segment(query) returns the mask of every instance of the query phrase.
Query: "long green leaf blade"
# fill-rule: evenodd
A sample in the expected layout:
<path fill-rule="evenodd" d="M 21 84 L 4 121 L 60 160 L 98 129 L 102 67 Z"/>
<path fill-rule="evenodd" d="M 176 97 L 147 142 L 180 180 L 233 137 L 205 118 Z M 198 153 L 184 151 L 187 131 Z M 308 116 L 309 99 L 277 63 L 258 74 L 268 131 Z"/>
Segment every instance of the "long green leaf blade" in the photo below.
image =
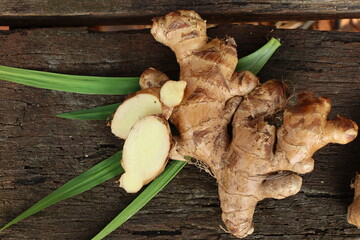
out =
<path fill-rule="evenodd" d="M 107 77 L 85 76 L 62 74 L 16 68 L 4 66 L 0 66 L 0 79 L 39 88 L 78 93 L 87 94 L 119 95 L 131 93 L 140 89 L 138 81 L 139 81 L 139 77 Z"/>
<path fill-rule="evenodd" d="M 114 219 L 100 232 L 91 240 L 99 240 L 103 238 L 120 226 L 125 222 L 138 211 L 147 203 L 171 181 L 177 174 L 186 164 L 188 162 L 182 161 L 172 160 L 168 165 L 162 174 L 157 177 L 133 202 L 129 205 Z"/>
<path fill-rule="evenodd" d="M 120 104 L 121 103 L 115 103 L 117 104 L 105 105 L 105 106 L 88 109 L 64 113 L 57 115 L 57 117 L 68 118 L 68 119 L 87 120 L 106 120 L 117 108 Z"/>
<path fill-rule="evenodd" d="M 282 45 L 281 44 L 277 39 L 273 38 L 271 38 L 265 45 L 253 53 L 244 57 L 240 59 L 239 60 L 236 69 L 236 71 L 248 70 L 249 71 L 256 75 L 257 75 L 270 58 L 276 50 L 278 48 Z"/>
<path fill-rule="evenodd" d="M 71 197 L 79 194 L 94 187 L 99 184 L 116 176 L 120 174 L 124 171 L 120 164 L 120 160 L 122 156 L 122 152 L 120 151 L 112 156 L 104 160 L 80 175 L 72 179 L 56 190 L 41 200 L 21 214 L 0 229 L 0 232 L 12 225 L 58 202 Z"/>

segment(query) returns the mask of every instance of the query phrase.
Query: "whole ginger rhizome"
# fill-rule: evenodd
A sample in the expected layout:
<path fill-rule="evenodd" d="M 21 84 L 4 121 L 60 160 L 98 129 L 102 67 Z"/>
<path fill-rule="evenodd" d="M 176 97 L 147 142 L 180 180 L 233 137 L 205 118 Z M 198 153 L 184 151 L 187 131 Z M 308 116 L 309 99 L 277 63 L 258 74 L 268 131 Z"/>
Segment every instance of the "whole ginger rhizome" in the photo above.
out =
<path fill-rule="evenodd" d="M 347 118 L 339 116 L 332 120 L 326 120 L 332 106 L 329 98 L 315 97 L 309 92 L 299 93 L 296 104 L 287 105 L 287 88 L 284 83 L 273 80 L 260 84 L 258 78 L 248 71 L 234 72 L 238 60 L 235 40 L 230 37 L 209 40 L 206 34 L 206 22 L 194 11 L 183 10 L 170 13 L 164 17 L 155 18 L 151 31 L 155 39 L 172 49 L 180 66 L 180 81 L 171 81 L 164 73 L 152 68 L 145 70 L 140 79 L 141 90 L 128 98 L 115 112 L 111 124 L 112 133 L 125 140 L 122 163 L 125 170 L 119 184 L 128 192 L 136 192 L 153 179 L 163 170 L 169 158 L 180 160 L 184 160 L 184 156 L 190 156 L 206 165 L 218 181 L 222 213 L 222 218 L 227 228 L 233 235 L 242 238 L 253 232 L 253 216 L 257 202 L 265 198 L 281 199 L 295 194 L 301 189 L 302 179 L 298 174 L 304 174 L 312 171 L 314 167 L 313 153 L 329 143 L 347 144 L 356 137 L 358 129 L 356 123 Z M 283 111 L 283 123 L 279 128 L 269 123 L 268 119 Z M 168 121 L 176 127 L 178 134 L 172 137 Z"/>

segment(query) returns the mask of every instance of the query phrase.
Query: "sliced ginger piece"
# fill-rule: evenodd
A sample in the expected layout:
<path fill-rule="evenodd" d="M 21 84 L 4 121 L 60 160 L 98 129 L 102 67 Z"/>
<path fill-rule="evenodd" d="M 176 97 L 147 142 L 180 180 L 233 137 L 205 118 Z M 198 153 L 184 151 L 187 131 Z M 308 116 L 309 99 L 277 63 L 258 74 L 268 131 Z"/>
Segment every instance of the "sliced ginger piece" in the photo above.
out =
<path fill-rule="evenodd" d="M 169 80 L 162 86 L 160 92 L 160 96 L 161 102 L 165 105 L 169 107 L 173 107 L 179 105 L 184 97 L 184 93 L 187 83 L 186 81 L 177 81 Z"/>
<path fill-rule="evenodd" d="M 113 134 L 122 139 L 126 139 L 132 126 L 140 119 L 146 116 L 161 114 L 163 110 L 162 105 L 159 99 L 158 88 L 157 92 L 153 89 L 147 89 L 139 92 L 132 96 L 126 100 L 119 106 L 114 114 L 113 118 L 111 122 L 111 130 Z"/>
<path fill-rule="evenodd" d="M 171 135 L 169 126 L 166 120 L 160 117 L 154 116 L 148 116 L 138 120 L 129 133 L 128 137 L 125 142 L 123 150 L 123 155 L 121 163 L 125 171 L 125 172 L 120 179 L 120 187 L 124 188 L 129 193 L 134 193 L 138 191 L 162 172 L 167 162 L 169 153 L 171 146 Z"/>

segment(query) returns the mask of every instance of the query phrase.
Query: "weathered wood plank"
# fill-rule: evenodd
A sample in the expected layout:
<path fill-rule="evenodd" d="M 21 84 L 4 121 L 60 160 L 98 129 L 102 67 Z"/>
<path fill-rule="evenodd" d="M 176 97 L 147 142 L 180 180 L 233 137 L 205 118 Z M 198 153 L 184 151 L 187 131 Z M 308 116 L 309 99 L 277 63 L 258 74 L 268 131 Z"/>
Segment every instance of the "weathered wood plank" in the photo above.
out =
<path fill-rule="evenodd" d="M 60 3 L 55 0 L 40 1 L 36 0 L 25 0 L 21 1 L 3 0 L 0 3 L 0 22 L 2 25 L 19 26 L 52 26 L 77 25 L 122 24 L 149 24 L 151 18 L 179 9 L 191 9 L 198 12 L 211 23 L 223 22 L 246 21 L 265 21 L 293 19 L 318 19 L 351 18 L 360 17 L 360 3 L 356 0 L 340 0 L 322 1 L 314 0 L 294 1 L 266 0 L 262 1 L 254 0 L 239 0 L 233 1 L 205 0 L 193 1 L 187 0 L 183 1 L 167 0 L 153 0 L 141 1 L 117 0 L 85 1 L 65 0 Z"/>
<path fill-rule="evenodd" d="M 103 122 L 89 121 L 73 121 L 53 117 L 58 113 L 121 101 L 122 97 L 112 96 L 89 96 L 38 89 L 0 81 L 0 205 L 0 224 L 3 225 L 44 196 L 120 148 L 123 143 L 114 138 Z M 89 33 L 84 29 L 72 28 L 54 29 L 19 30 L 0 33 L 0 64 L 11 66 L 74 74 L 120 76 L 139 75 L 145 68 L 153 66 L 171 75 L 179 71 L 171 50 L 154 41 L 147 31 L 112 33 Z M 283 45 L 260 74 L 263 80 L 272 78 L 283 79 L 298 92 L 307 89 L 332 98 L 334 106 L 333 114 L 345 114 L 360 123 L 360 35 L 353 33 L 319 32 L 295 30 L 274 30 L 264 27 L 227 25 L 209 30 L 211 36 L 235 36 L 240 56 L 251 52 L 266 42 L 266 38 L 273 36 L 281 38 Z M 255 215 L 255 233 L 246 239 L 354 239 L 360 237 L 360 231 L 346 223 L 346 209 L 353 195 L 348 185 L 356 172 L 360 169 L 358 140 L 346 146 L 330 145 L 315 155 L 316 165 L 313 173 L 305 175 L 303 188 L 298 195 L 282 200 L 265 200 L 260 203 Z M 231 239 L 229 235 L 220 229 L 221 222 L 219 204 L 215 180 L 192 166 L 187 166 L 170 185 L 140 212 L 106 239 Z M 0 239 L 90 239 L 128 204 L 135 196 L 123 193 L 114 181 L 110 181 L 83 194 L 56 205 L 0 233 Z"/>

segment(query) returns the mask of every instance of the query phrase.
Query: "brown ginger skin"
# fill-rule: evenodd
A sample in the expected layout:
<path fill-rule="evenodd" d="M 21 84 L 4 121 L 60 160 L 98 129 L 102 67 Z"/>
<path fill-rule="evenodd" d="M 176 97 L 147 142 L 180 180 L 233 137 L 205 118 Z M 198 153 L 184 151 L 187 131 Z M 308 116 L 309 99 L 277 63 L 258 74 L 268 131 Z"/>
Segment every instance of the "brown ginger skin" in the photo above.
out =
<path fill-rule="evenodd" d="M 354 225 L 358 228 L 360 229 L 360 174 L 356 174 L 355 180 L 354 184 L 351 185 L 351 187 L 355 189 L 354 198 L 354 199 L 351 205 L 348 207 L 347 220 L 349 223 Z"/>
<path fill-rule="evenodd" d="M 154 88 L 160 88 L 165 82 L 169 80 L 169 77 L 165 74 L 160 71 L 153 68 L 148 68 L 142 73 L 139 80 L 139 84 L 141 88 L 141 89 Z"/>
<path fill-rule="evenodd" d="M 191 156 L 207 165 L 218 181 L 222 212 L 222 218 L 228 230 L 237 237 L 242 238 L 253 232 L 253 215 L 257 202 L 265 198 L 281 199 L 297 193 L 302 186 L 302 178 L 298 175 L 312 171 L 314 166 L 312 155 L 316 151 L 330 142 L 345 144 L 356 138 L 358 127 L 354 122 L 344 117 L 338 117 L 333 120 L 326 120 L 331 107 L 330 99 L 321 97 L 315 99 L 311 93 L 303 93 L 299 95 L 297 104 L 287 107 L 286 86 L 281 82 L 272 80 L 260 85 L 257 77 L 248 71 L 234 72 L 237 64 L 237 55 L 236 44 L 233 38 L 228 37 L 223 40 L 215 38 L 209 41 L 206 35 L 206 24 L 196 12 L 184 10 L 170 13 L 164 17 L 154 19 L 151 31 L 155 39 L 173 50 L 180 66 L 180 79 L 187 82 L 184 97 L 180 105 L 174 107 L 170 119 L 180 134 L 175 137 L 175 145 L 170 154 L 170 158 L 182 160 L 185 156 Z M 284 111 L 283 124 L 279 129 L 267 122 L 275 113 Z M 232 131 L 229 135 L 229 125 Z"/>

